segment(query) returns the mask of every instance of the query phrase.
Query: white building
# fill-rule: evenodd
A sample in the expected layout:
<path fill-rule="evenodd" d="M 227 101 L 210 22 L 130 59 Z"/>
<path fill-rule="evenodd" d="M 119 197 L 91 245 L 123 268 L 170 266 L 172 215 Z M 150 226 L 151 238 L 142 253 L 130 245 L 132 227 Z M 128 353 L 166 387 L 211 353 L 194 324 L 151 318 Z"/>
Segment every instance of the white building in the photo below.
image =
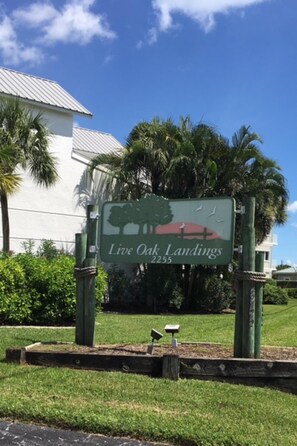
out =
<path fill-rule="evenodd" d="M 27 174 L 23 172 L 23 179 L 20 190 L 8 198 L 10 225 L 10 242 L 11 250 L 17 252 L 22 251 L 23 241 L 33 240 L 38 245 L 42 239 L 52 239 L 57 246 L 69 250 L 73 250 L 75 233 L 81 232 L 85 223 L 85 207 L 90 201 L 94 202 L 94 197 L 90 191 L 90 185 L 86 178 L 85 170 L 90 158 L 99 153 L 107 153 L 122 146 L 112 135 L 90 130 L 73 127 L 73 120 L 76 115 L 91 117 L 91 113 L 55 82 L 4 68 L 0 68 L 0 96 L 18 97 L 24 105 L 30 108 L 34 113 L 41 112 L 52 134 L 50 145 L 50 149 L 57 159 L 58 163 L 59 179 L 56 185 L 47 189 L 36 186 Z M 2 247 L 2 228 L 0 228 L 0 244 Z"/>
<path fill-rule="evenodd" d="M 264 271 L 266 275 L 267 279 L 272 277 L 272 273 L 275 269 L 274 264 L 273 266 L 272 251 L 274 246 L 277 246 L 277 236 L 271 232 L 268 236 L 263 242 L 262 244 L 256 247 L 256 251 L 264 252 Z"/>

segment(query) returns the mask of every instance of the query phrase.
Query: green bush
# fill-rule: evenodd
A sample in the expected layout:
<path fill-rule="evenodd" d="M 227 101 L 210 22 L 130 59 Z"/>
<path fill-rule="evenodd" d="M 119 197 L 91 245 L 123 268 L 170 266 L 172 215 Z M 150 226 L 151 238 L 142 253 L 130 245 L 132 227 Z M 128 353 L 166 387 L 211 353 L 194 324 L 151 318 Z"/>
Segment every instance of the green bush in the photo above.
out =
<path fill-rule="evenodd" d="M 60 253 L 56 256 L 42 257 L 37 257 L 28 252 L 18 255 L 14 258 L 6 258 L 0 259 L 0 323 L 17 323 L 52 324 L 71 323 L 75 321 L 76 303 L 76 283 L 73 275 L 75 262 L 74 258 Z M 100 309 L 106 289 L 106 274 L 103 268 L 99 266 L 97 279 L 96 294 L 97 309 Z"/>
<path fill-rule="evenodd" d="M 141 295 L 142 295 L 141 284 L 139 279 L 137 275 L 133 272 L 128 276 L 125 271 L 119 268 L 119 266 L 113 263 L 108 270 L 107 274 L 108 280 L 108 289 L 109 305 L 111 308 L 126 309 L 135 309 L 135 307 L 139 307 L 143 301 Z"/>
<path fill-rule="evenodd" d="M 207 281 L 205 289 L 204 289 L 201 297 L 197 303 L 199 307 L 198 309 L 206 312 L 213 313 L 221 313 L 225 309 L 229 308 L 231 304 L 235 300 L 235 296 L 234 292 L 230 283 L 214 275 L 212 275 Z"/>
<path fill-rule="evenodd" d="M 101 310 L 103 301 L 107 291 L 107 274 L 103 266 L 104 265 L 99 265 L 98 268 L 98 274 L 96 280 L 96 308 L 98 311 Z"/>
<path fill-rule="evenodd" d="M 42 240 L 39 247 L 38 246 L 37 255 L 39 257 L 44 257 L 49 260 L 51 260 L 58 257 L 60 254 L 60 252 L 56 247 L 53 241 L 51 240 Z"/>
<path fill-rule="evenodd" d="M 297 288 L 285 288 L 285 290 L 287 293 L 289 298 L 292 299 L 297 299 Z"/>
<path fill-rule="evenodd" d="M 263 294 L 263 303 L 266 304 L 284 305 L 288 304 L 288 294 L 286 290 L 279 287 L 271 283 L 266 283 L 264 287 Z"/>
<path fill-rule="evenodd" d="M 33 319 L 45 324 L 56 324 L 73 322 L 75 315 L 76 300 L 75 296 L 76 291 L 75 280 L 73 275 L 74 261 L 71 257 L 61 256 L 50 261 L 45 258 L 39 259 L 39 268 L 36 273 L 32 278 L 34 281 L 34 289 L 36 290 L 37 304 L 34 309 Z"/>
<path fill-rule="evenodd" d="M 31 314 L 32 304 L 31 297 L 27 290 L 25 274 L 22 268 L 15 259 L 9 257 L 0 259 L 0 323 L 8 323 L 13 324 L 26 323 L 31 320 Z"/>

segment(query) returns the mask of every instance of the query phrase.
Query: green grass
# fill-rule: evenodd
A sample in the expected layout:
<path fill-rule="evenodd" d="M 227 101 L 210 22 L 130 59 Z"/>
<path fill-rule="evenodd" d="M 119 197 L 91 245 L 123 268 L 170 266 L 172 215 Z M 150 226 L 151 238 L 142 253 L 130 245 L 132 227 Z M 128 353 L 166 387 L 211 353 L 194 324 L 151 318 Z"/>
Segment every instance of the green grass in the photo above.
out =
<path fill-rule="evenodd" d="M 123 435 L 157 441 L 165 441 L 175 444 L 195 444 L 205 446 L 291 446 L 297 444 L 297 400 L 296 396 L 269 389 L 248 387 L 212 382 L 182 379 L 176 382 L 142 376 L 117 373 L 105 373 L 57 368 L 57 369 L 9 364 L 2 361 L 0 365 L 0 417 L 106 434 Z M 197 315 L 176 316 L 172 315 L 152 316 L 141 315 L 98 314 L 95 339 L 99 343 L 148 343 L 151 327 L 163 332 L 166 323 L 179 323 L 181 327 L 180 340 L 231 343 L 233 339 L 234 315 L 201 316 Z M 295 299 L 287 306 L 264 306 L 263 344 L 270 345 L 297 346 L 296 318 L 297 314 L 297 303 Z M 0 327 L 0 355 L 3 360 L 6 347 L 21 346 L 38 341 L 74 341 L 74 329 L 4 328 Z M 169 342 L 168 335 L 161 341 Z"/>

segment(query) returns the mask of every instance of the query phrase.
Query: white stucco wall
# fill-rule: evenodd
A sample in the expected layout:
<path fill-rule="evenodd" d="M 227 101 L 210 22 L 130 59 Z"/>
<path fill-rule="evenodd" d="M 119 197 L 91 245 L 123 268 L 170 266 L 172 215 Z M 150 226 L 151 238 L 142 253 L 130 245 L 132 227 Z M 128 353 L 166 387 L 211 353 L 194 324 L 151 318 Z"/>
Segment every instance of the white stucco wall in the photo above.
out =
<path fill-rule="evenodd" d="M 273 259 L 273 247 L 277 245 L 277 239 L 275 235 L 272 231 L 268 236 L 263 242 L 262 244 L 257 246 L 256 249 L 258 251 L 264 252 L 264 273 L 265 271 L 267 277 L 270 278 L 272 277 L 272 271 L 274 270 Z"/>
<path fill-rule="evenodd" d="M 56 242 L 56 246 L 73 251 L 75 234 L 81 231 L 85 222 L 85 209 L 77 205 L 77 198 L 74 192 L 87 165 L 72 158 L 72 139 L 73 117 L 71 113 L 66 113 L 53 110 L 39 109 L 43 114 L 52 133 L 50 148 L 51 152 L 56 156 L 58 163 L 59 179 L 56 185 L 47 189 L 36 185 L 26 174 L 22 173 L 23 179 L 20 190 L 9 198 L 10 234 L 11 251 L 18 252 L 23 250 L 22 243 L 30 239 L 35 241 L 37 247 L 42 239 L 50 239 Z M 2 247 L 2 228 L 0 242 Z"/>

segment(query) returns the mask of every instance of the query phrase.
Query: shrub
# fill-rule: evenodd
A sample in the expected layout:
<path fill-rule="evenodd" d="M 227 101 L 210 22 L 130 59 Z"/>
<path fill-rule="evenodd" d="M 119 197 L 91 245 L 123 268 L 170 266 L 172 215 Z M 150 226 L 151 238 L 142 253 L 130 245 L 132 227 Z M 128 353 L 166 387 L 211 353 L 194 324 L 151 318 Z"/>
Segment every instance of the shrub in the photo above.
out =
<path fill-rule="evenodd" d="M 141 286 L 140 281 L 136 274 L 133 272 L 128 276 L 124 270 L 120 269 L 118 265 L 112 264 L 107 273 L 108 281 L 108 289 L 109 305 L 113 308 L 125 309 L 130 308 L 135 308 L 135 306 L 140 306 L 141 297 Z"/>
<path fill-rule="evenodd" d="M 264 287 L 263 294 L 263 303 L 265 304 L 286 305 L 288 302 L 288 294 L 286 290 L 279 287 L 270 283 L 266 283 Z"/>
<path fill-rule="evenodd" d="M 100 310 L 106 294 L 107 288 L 107 274 L 103 266 L 104 265 L 99 265 L 98 268 L 98 273 L 96 281 L 96 306 L 97 310 Z"/>
<path fill-rule="evenodd" d="M 8 257 L 0 260 L 0 323 L 8 323 L 13 324 L 26 323 L 31 320 L 31 316 L 32 302 L 31 297 L 27 290 L 25 274 L 22 268 L 15 259 Z"/>
<path fill-rule="evenodd" d="M 289 298 L 292 299 L 297 299 L 297 288 L 285 288 L 285 290 L 287 293 Z"/>
<path fill-rule="evenodd" d="M 170 310 L 171 311 L 179 310 L 184 302 L 184 294 L 182 284 L 178 279 L 182 276 L 177 272 L 182 269 L 180 265 L 147 264 L 146 274 L 143 277 L 141 283 L 142 294 L 144 295 L 146 299 L 147 307 L 151 309 L 155 312 L 166 311 Z"/>
<path fill-rule="evenodd" d="M 235 296 L 234 292 L 230 283 L 218 277 L 213 275 L 208 280 L 206 286 L 198 303 L 199 308 L 198 309 L 206 312 L 215 313 L 221 313 L 225 309 L 229 308 L 231 303 L 235 300 Z"/>
<path fill-rule="evenodd" d="M 18 255 L 14 258 L 5 258 L 0 260 L 0 322 L 18 323 L 51 324 L 71 323 L 75 321 L 76 305 L 76 284 L 73 273 L 75 261 L 73 257 L 62 254 L 49 258 L 43 257 L 39 258 L 28 252 L 27 253 Z M 98 269 L 98 274 L 96 282 L 96 297 L 97 309 L 100 309 L 106 289 L 106 274 L 101 265 Z"/>
<path fill-rule="evenodd" d="M 60 252 L 56 247 L 53 241 L 51 240 L 47 240 L 43 239 L 40 244 L 37 251 L 37 256 L 41 257 L 45 257 L 46 259 L 51 260 L 56 258 L 59 256 Z"/>
<path fill-rule="evenodd" d="M 33 318 L 43 323 L 50 324 L 68 323 L 73 322 L 75 316 L 76 300 L 76 291 L 75 280 L 73 275 L 74 261 L 71 257 L 61 256 L 48 261 L 46 258 L 38 259 L 41 267 L 34 278 L 35 289 L 39 295 L 39 302 L 41 305 L 35 306 Z"/>

